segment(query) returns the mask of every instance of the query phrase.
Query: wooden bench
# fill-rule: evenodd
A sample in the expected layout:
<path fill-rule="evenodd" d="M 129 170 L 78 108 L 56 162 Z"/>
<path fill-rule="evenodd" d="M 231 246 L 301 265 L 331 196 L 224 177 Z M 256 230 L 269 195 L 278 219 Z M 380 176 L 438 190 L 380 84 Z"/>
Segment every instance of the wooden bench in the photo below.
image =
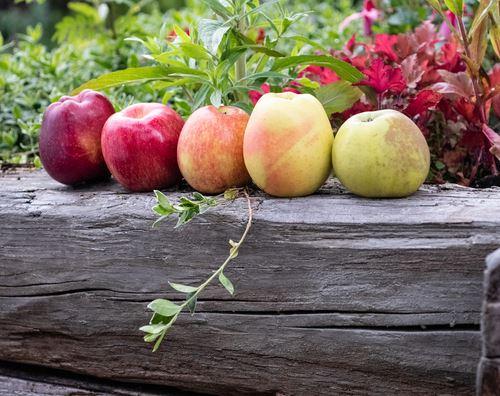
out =
<path fill-rule="evenodd" d="M 451 185 L 425 186 L 411 198 L 392 200 L 371 200 L 353 197 L 331 180 L 316 195 L 299 199 L 274 199 L 257 192 L 253 194 L 254 224 L 239 256 L 226 271 L 237 289 L 233 298 L 219 285 L 207 288 L 194 316 L 182 315 L 156 354 L 143 341 L 138 328 L 149 320 L 146 304 L 159 296 L 178 301 L 182 296 L 168 287 L 167 281 L 198 285 L 226 257 L 229 239 L 239 238 L 247 217 L 243 198 L 216 208 L 176 231 L 169 222 L 153 230 L 152 194 L 129 194 L 112 182 L 77 189 L 67 188 L 51 180 L 43 171 L 9 171 L 0 177 L 0 360 L 11 366 L 38 368 L 115 382 L 124 388 L 126 383 L 161 387 L 165 394 L 173 389 L 223 395 L 261 394 L 304 395 L 363 394 L 438 394 L 469 395 L 474 392 L 481 351 L 480 312 L 482 307 L 484 258 L 500 245 L 500 188 L 477 190 Z M 488 351 L 482 361 L 483 372 L 499 357 L 497 348 L 493 355 Z M 12 368 L 4 377 L 15 381 Z"/>

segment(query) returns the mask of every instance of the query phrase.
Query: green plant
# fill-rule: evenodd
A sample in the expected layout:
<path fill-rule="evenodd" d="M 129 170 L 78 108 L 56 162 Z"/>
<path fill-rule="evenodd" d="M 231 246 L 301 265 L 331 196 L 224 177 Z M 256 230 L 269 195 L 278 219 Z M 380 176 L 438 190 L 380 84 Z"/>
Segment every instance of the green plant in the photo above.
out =
<path fill-rule="evenodd" d="M 162 192 L 155 191 L 157 203 L 153 209 L 160 217 L 153 225 L 175 214 L 178 219 L 176 227 L 184 225 L 197 215 L 205 213 L 208 209 L 217 205 L 224 200 L 235 200 L 240 194 L 246 198 L 248 207 L 248 218 L 245 230 L 238 241 L 229 240 L 229 254 L 222 264 L 203 282 L 197 287 L 169 282 L 170 286 L 175 290 L 186 295 L 185 300 L 181 305 L 176 304 L 169 300 L 163 299 L 157 299 L 148 304 L 148 308 L 154 312 L 148 325 L 143 326 L 139 329 L 146 333 L 143 340 L 154 344 L 152 351 L 156 351 L 182 311 L 187 310 L 194 315 L 198 297 L 210 283 L 217 278 L 221 285 L 232 295 L 234 294 L 234 286 L 224 272 L 229 263 L 238 256 L 238 251 L 245 240 L 251 228 L 253 212 L 249 195 L 246 189 L 241 190 L 231 189 L 215 198 L 206 197 L 199 193 L 194 193 L 192 197 L 181 197 L 178 204 L 172 204 Z"/>
<path fill-rule="evenodd" d="M 42 113 L 49 104 L 58 99 L 83 82 L 107 71 L 130 66 L 139 66 L 143 60 L 137 55 L 139 44 L 123 40 L 131 33 L 145 35 L 151 31 L 144 29 L 158 29 L 161 25 L 161 14 L 153 9 L 148 15 L 141 12 L 138 4 L 133 5 L 121 16 L 114 19 L 114 31 L 101 20 L 94 19 L 96 10 L 103 2 L 92 6 L 74 7 L 70 18 L 73 23 L 62 23 L 57 25 L 57 37 L 61 44 L 57 48 L 50 50 L 40 42 L 43 33 L 40 25 L 28 28 L 26 34 L 17 34 L 18 42 L 4 43 L 0 35 L 0 164 L 28 164 L 37 161 L 38 146 L 38 136 Z M 162 94 L 148 85 L 132 91 L 128 86 L 114 90 L 111 94 L 115 106 L 119 108 L 137 101 L 158 101 Z M 83 40 L 77 35 L 82 23 L 94 34 L 87 40 Z"/>
<path fill-rule="evenodd" d="M 149 51 L 148 57 L 155 65 L 136 68 L 131 68 L 103 75 L 79 87 L 74 94 L 84 89 L 103 89 L 127 84 L 148 83 L 154 82 L 155 89 L 166 89 L 163 99 L 164 104 L 172 98 L 180 91 L 186 99 L 173 99 L 173 105 L 184 107 L 184 113 L 189 113 L 201 106 L 210 103 L 218 107 L 222 104 L 232 104 L 250 111 L 251 107 L 247 92 L 258 88 L 264 82 L 270 80 L 283 84 L 290 80 L 297 72 L 300 65 L 315 64 L 331 68 L 343 79 L 352 83 L 357 82 L 362 76 L 355 68 L 344 62 L 327 55 L 313 55 L 301 53 L 297 44 L 288 55 L 282 51 L 281 44 L 287 40 L 300 41 L 308 38 L 286 35 L 293 23 L 306 14 L 302 13 L 290 13 L 277 2 L 260 3 L 254 0 L 236 0 L 229 2 L 220 2 L 216 0 L 205 0 L 216 16 L 212 19 L 201 19 L 198 23 L 198 29 L 190 29 L 189 35 L 178 25 L 172 26 L 175 37 L 173 41 L 164 40 L 171 28 L 165 24 L 158 35 L 144 39 L 132 37 L 127 40 L 139 42 Z M 259 43 L 251 37 L 253 26 L 267 29 L 265 41 Z M 304 83 L 300 88 L 305 91 L 313 91 Z"/>

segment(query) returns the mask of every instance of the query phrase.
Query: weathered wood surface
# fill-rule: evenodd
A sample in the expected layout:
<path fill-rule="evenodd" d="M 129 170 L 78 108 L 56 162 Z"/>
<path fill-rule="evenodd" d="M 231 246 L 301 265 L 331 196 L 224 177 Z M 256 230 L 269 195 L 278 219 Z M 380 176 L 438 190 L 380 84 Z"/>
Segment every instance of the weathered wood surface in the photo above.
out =
<path fill-rule="evenodd" d="M 235 282 L 236 294 L 233 299 L 219 286 L 209 288 L 199 304 L 199 314 L 182 317 L 158 353 L 152 354 L 136 329 L 148 320 L 145 304 L 156 297 L 180 298 L 168 289 L 167 280 L 197 285 L 227 255 L 227 239 L 240 236 L 247 216 L 243 199 L 216 209 L 178 231 L 167 225 L 152 231 L 151 194 L 127 194 L 112 182 L 79 189 L 67 188 L 49 180 L 43 172 L 7 174 L 0 178 L 0 275 L 0 360 L 34 364 L 123 381 L 158 384 L 219 395 L 246 394 L 324 395 L 341 394 L 473 394 L 476 368 L 482 351 L 479 328 L 484 258 L 500 244 L 500 189 L 475 190 L 458 187 L 425 187 L 411 198 L 395 200 L 370 200 L 353 197 L 331 182 L 314 196 L 300 199 L 272 199 L 261 194 L 254 197 L 255 222 L 246 244 L 226 274 Z"/>
<path fill-rule="evenodd" d="M 74 374 L 33 366 L 8 363 L 2 362 L 0 366 L 0 396 L 193 396 L 193 393 L 182 392 L 161 386 L 123 383 L 98 379 L 92 377 Z"/>
<path fill-rule="evenodd" d="M 477 387 L 479 396 L 500 396 L 500 249 L 488 256 L 486 262 L 486 269 L 484 272 L 484 296 L 482 316 L 482 331 L 483 351 L 481 360 L 478 368 Z"/>

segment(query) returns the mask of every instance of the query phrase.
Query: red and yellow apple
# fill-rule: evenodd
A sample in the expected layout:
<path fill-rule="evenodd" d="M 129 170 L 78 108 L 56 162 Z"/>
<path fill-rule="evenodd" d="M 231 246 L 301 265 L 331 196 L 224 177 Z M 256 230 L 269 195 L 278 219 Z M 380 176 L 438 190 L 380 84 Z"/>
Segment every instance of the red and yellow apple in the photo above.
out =
<path fill-rule="evenodd" d="M 385 197 L 406 197 L 417 191 L 428 175 L 430 163 L 430 155 L 428 146 L 422 133 L 412 120 L 400 112 L 393 110 L 382 110 L 371 112 L 366 112 L 355 115 L 348 119 L 339 129 L 335 137 L 332 152 L 333 165 L 335 174 L 346 188 L 355 194 L 366 197 L 378 198 Z"/>
<path fill-rule="evenodd" d="M 51 177 L 63 184 L 73 185 L 105 178 L 109 176 L 101 149 L 101 134 L 103 126 L 109 117 L 115 112 L 113 106 L 105 96 L 97 92 L 89 90 L 85 90 L 73 97 L 64 96 L 57 102 L 51 104 L 45 111 L 40 133 L 39 142 L 40 158 L 44 168 Z"/>
<path fill-rule="evenodd" d="M 243 138 L 249 115 L 238 107 L 224 106 L 217 108 L 213 106 L 207 106 L 197 110 L 189 117 L 184 126 L 181 133 L 177 150 L 178 161 L 181 173 L 191 187 L 203 193 L 214 194 L 220 193 L 231 187 L 244 186 L 250 181 L 250 177 L 245 167 L 243 156 Z"/>
<path fill-rule="evenodd" d="M 309 195 L 316 191 L 325 181 L 331 172 L 331 151 L 333 139 L 333 132 L 327 115 L 321 103 L 314 97 L 308 94 L 296 94 L 290 91 L 282 93 L 269 93 L 262 96 L 257 103 L 251 115 L 245 132 L 243 150 L 245 164 L 252 179 L 257 186 L 271 195 L 281 197 L 292 197 Z"/>
<path fill-rule="evenodd" d="M 181 175 L 177 163 L 177 146 L 180 132 L 184 124 L 183 120 L 175 111 L 164 105 L 157 103 L 144 103 L 130 106 L 110 117 L 103 128 L 101 142 L 105 161 L 114 178 L 122 185 L 130 191 L 148 191 L 164 188 L 175 184 L 181 180 Z"/>

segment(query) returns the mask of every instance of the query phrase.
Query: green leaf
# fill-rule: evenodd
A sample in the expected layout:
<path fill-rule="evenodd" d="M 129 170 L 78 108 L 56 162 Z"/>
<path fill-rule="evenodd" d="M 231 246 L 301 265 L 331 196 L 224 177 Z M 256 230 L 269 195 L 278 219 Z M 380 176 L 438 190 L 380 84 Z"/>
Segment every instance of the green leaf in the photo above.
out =
<path fill-rule="evenodd" d="M 435 10 L 440 14 L 442 15 L 443 14 L 443 10 L 442 8 L 439 0 L 427 0 L 427 1 L 431 7 Z"/>
<path fill-rule="evenodd" d="M 100 22 L 101 18 L 97 10 L 97 9 L 86 3 L 80 2 L 71 2 L 67 5 L 70 10 L 71 10 L 84 16 L 91 19 L 96 22 Z"/>
<path fill-rule="evenodd" d="M 171 204 L 169 200 L 165 194 L 158 190 L 154 190 L 154 193 L 157 201 L 162 207 L 167 208 L 171 207 Z"/>
<path fill-rule="evenodd" d="M 203 105 L 207 100 L 207 95 L 211 88 L 209 84 L 203 84 L 198 90 L 195 95 L 193 104 L 192 105 L 192 111 L 196 110 L 197 109 Z"/>
<path fill-rule="evenodd" d="M 445 3 L 448 8 L 451 12 L 457 16 L 462 16 L 463 12 L 463 1 L 461 0 L 444 0 Z"/>
<path fill-rule="evenodd" d="M 145 66 L 147 67 L 130 68 L 109 73 L 100 76 L 95 79 L 91 80 L 72 91 L 71 95 L 75 95 L 86 89 L 98 90 L 133 83 L 142 83 L 150 81 L 168 78 L 168 73 L 164 68 L 157 66 Z"/>
<path fill-rule="evenodd" d="M 230 188 L 224 191 L 224 199 L 231 201 L 235 200 L 238 196 L 239 191 L 238 188 Z"/>
<path fill-rule="evenodd" d="M 329 68 L 336 72 L 339 77 L 347 81 L 354 83 L 359 81 L 365 76 L 357 69 L 348 63 L 330 56 L 324 55 L 300 55 L 281 58 L 276 58 L 272 67 L 271 70 L 276 71 L 307 64 L 312 65 L 324 66 Z"/>
<path fill-rule="evenodd" d="M 361 97 L 362 93 L 360 89 L 352 86 L 352 85 L 345 81 L 338 81 L 318 88 L 315 92 L 316 96 L 325 109 L 326 113 L 329 115 L 347 110 Z"/>
<path fill-rule="evenodd" d="M 155 341 L 160 335 L 160 333 L 156 333 L 158 334 L 146 334 L 144 337 L 144 341 L 149 343 Z"/>
<path fill-rule="evenodd" d="M 286 39 L 292 40 L 295 42 L 302 42 L 309 45 L 313 48 L 318 49 L 323 52 L 327 53 L 328 49 L 315 41 L 307 38 L 307 37 L 296 35 L 290 36 L 286 35 L 288 36 L 282 37 Z"/>
<path fill-rule="evenodd" d="M 40 158 L 37 154 L 34 159 L 33 163 L 36 169 L 41 169 L 43 166 Z"/>
<path fill-rule="evenodd" d="M 441 170 L 445 168 L 446 167 L 444 163 L 440 161 L 435 161 L 435 163 L 434 164 L 437 170 Z"/>
<path fill-rule="evenodd" d="M 199 36 L 203 44 L 207 49 L 211 53 L 215 55 L 222 40 L 224 36 L 230 28 L 230 25 L 220 21 L 208 19 L 201 19 L 198 26 L 198 30 Z"/>
<path fill-rule="evenodd" d="M 320 84 L 316 81 L 313 81 L 306 77 L 301 77 L 303 78 L 298 78 L 294 80 L 302 86 L 307 88 L 315 90 L 320 88 Z"/>
<path fill-rule="evenodd" d="M 250 49 L 255 52 L 259 53 L 263 53 L 269 56 L 274 57 L 285 57 L 285 54 L 283 53 L 268 47 L 256 44 L 245 44 L 247 45 L 238 46 L 231 49 L 233 50 L 246 49 Z"/>
<path fill-rule="evenodd" d="M 154 334 L 158 334 L 167 328 L 167 325 L 161 324 L 156 324 L 152 325 L 146 325 L 139 328 L 140 331 L 147 333 Z"/>
<path fill-rule="evenodd" d="M 470 40 L 476 31 L 481 25 L 485 18 L 487 18 L 491 8 L 497 4 L 499 0 L 481 0 L 478 8 L 476 11 L 476 15 L 473 20 L 470 27 L 468 34 Z"/>
<path fill-rule="evenodd" d="M 229 10 L 218 0 L 202 0 L 213 12 L 220 16 L 224 18 L 230 16 L 231 14 L 230 10 Z"/>
<path fill-rule="evenodd" d="M 157 340 L 154 346 L 152 351 L 155 352 L 159 347 L 165 336 L 167 332 L 168 331 L 165 331 L 159 334 L 161 334 L 160 336 Z"/>
<path fill-rule="evenodd" d="M 231 295 L 235 294 L 234 293 L 234 287 L 232 283 L 223 273 L 224 272 L 220 272 L 219 276 L 219 280 L 220 282 Z"/>
<path fill-rule="evenodd" d="M 187 43 L 191 42 L 191 39 L 189 35 L 179 26 L 178 25 L 174 25 L 173 29 L 177 36 L 183 43 Z"/>
<path fill-rule="evenodd" d="M 148 304 L 148 308 L 158 314 L 164 316 L 168 317 L 172 316 L 176 314 L 180 311 L 181 307 L 172 302 L 168 300 L 162 299 L 157 299 Z"/>
<path fill-rule="evenodd" d="M 210 100 L 211 104 L 217 108 L 221 107 L 222 103 L 222 94 L 220 90 L 214 90 L 211 95 L 210 98 Z"/>
<path fill-rule="evenodd" d="M 188 57 L 198 60 L 207 60 L 211 59 L 209 54 L 203 46 L 197 44 L 191 43 L 182 43 L 180 44 L 179 44 L 178 48 L 180 48 L 183 54 Z"/>
<path fill-rule="evenodd" d="M 196 287 L 191 286 L 175 283 L 169 282 L 169 285 L 174 289 L 180 292 L 185 293 L 191 293 L 196 291 L 199 289 Z"/>
<path fill-rule="evenodd" d="M 197 297 L 192 298 L 195 292 L 192 292 L 187 295 L 186 300 L 189 300 L 189 302 L 187 305 L 189 311 L 192 315 L 195 313 L 197 301 Z"/>
<path fill-rule="evenodd" d="M 173 321 L 175 317 L 176 316 L 163 316 L 157 313 L 154 313 L 151 318 L 150 323 L 151 324 L 159 324 L 166 325 Z"/>

